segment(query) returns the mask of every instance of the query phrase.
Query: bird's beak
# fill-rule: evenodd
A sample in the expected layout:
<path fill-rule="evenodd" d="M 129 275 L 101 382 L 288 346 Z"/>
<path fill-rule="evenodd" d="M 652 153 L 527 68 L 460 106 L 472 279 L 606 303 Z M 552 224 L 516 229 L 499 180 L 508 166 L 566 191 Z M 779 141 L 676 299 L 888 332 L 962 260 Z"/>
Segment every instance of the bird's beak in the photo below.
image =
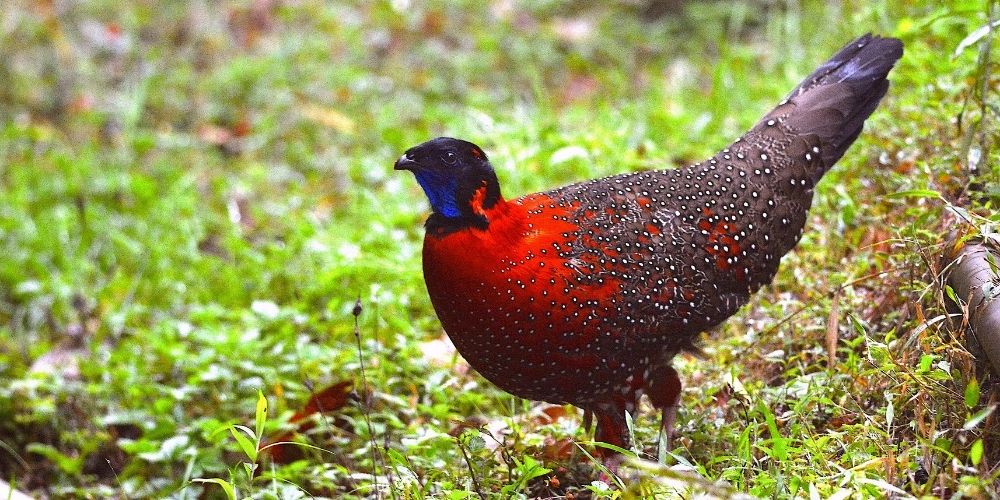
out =
<path fill-rule="evenodd" d="M 412 159 L 406 154 L 404 154 L 395 162 L 394 166 L 394 170 L 411 170 L 415 169 L 418 165 L 418 163 Z"/>

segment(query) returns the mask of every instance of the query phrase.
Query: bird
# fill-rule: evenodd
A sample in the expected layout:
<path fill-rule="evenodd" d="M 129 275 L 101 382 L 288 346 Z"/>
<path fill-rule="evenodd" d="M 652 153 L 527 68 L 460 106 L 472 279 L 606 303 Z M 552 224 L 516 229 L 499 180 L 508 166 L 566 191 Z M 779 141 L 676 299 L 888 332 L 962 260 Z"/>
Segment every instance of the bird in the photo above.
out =
<path fill-rule="evenodd" d="M 423 276 L 430 300 L 442 327 L 469 365 L 498 387 L 518 397 L 582 408 L 586 428 L 596 419 L 595 440 L 621 448 L 629 447 L 626 413 L 634 414 L 643 394 L 662 415 L 661 431 L 671 434 L 682 385 L 671 359 L 683 352 L 697 352 L 700 334 L 718 325 L 739 310 L 758 289 L 772 281 L 781 259 L 801 238 L 815 187 L 823 175 L 843 156 L 889 89 L 888 74 L 904 51 L 899 39 L 866 34 L 847 44 L 813 72 L 747 132 L 708 160 L 681 168 L 628 172 L 509 199 L 503 197 L 496 172 L 482 147 L 461 139 L 441 136 L 406 150 L 393 169 L 411 171 L 429 201 L 431 212 L 426 221 L 422 253 Z"/>

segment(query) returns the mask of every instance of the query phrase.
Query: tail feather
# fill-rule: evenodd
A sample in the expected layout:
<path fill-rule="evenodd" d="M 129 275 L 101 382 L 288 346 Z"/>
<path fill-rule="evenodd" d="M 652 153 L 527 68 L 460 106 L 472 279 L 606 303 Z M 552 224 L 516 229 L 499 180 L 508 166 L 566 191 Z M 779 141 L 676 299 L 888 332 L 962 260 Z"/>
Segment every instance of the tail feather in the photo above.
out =
<path fill-rule="evenodd" d="M 802 81 L 788 96 L 789 100 L 819 85 L 846 82 L 859 87 L 863 87 L 885 80 L 888 73 L 903 53 L 903 45 L 899 39 L 887 38 L 866 34 L 849 43 Z"/>
<path fill-rule="evenodd" d="M 887 75 L 903 52 L 902 42 L 898 39 L 877 37 L 867 34 L 848 44 L 829 60 L 818 68 L 792 91 L 783 105 L 778 107 L 771 115 L 788 113 L 783 122 L 799 134 L 817 136 L 822 144 L 823 169 L 828 169 L 840 158 L 859 135 L 868 116 L 873 112 L 888 89 Z M 788 104 L 793 104 L 795 108 L 789 109 Z"/>

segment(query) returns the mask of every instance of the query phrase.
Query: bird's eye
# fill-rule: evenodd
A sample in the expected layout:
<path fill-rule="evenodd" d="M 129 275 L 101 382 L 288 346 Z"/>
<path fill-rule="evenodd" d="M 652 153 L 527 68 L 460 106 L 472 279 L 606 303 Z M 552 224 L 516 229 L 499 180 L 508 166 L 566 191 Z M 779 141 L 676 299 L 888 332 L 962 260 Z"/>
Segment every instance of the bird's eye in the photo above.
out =
<path fill-rule="evenodd" d="M 454 164 L 457 160 L 457 155 L 452 151 L 447 151 L 445 154 L 443 159 L 445 163 L 450 164 Z"/>

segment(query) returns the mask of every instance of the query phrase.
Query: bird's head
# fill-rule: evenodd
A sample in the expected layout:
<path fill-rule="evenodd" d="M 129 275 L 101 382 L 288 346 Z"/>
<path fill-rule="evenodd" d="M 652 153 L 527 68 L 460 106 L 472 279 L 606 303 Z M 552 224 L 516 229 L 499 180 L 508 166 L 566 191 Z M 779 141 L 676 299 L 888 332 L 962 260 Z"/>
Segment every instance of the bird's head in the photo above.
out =
<path fill-rule="evenodd" d="M 485 212 L 502 200 L 498 182 L 493 168 L 484 152 L 477 145 L 463 140 L 445 137 L 439 137 L 409 149 L 395 162 L 394 169 L 411 171 L 429 199 L 433 212 L 427 223 L 428 228 L 436 227 L 447 230 L 456 230 L 471 227 L 485 228 L 489 223 Z"/>

